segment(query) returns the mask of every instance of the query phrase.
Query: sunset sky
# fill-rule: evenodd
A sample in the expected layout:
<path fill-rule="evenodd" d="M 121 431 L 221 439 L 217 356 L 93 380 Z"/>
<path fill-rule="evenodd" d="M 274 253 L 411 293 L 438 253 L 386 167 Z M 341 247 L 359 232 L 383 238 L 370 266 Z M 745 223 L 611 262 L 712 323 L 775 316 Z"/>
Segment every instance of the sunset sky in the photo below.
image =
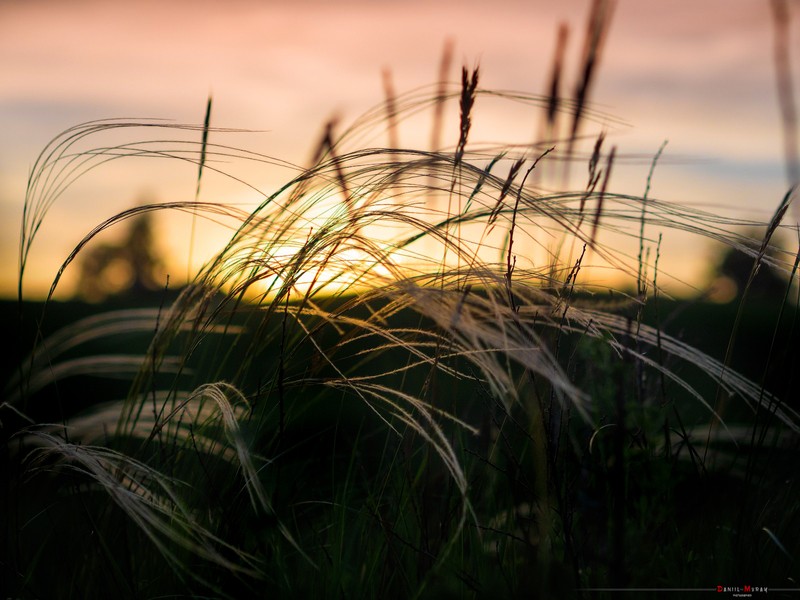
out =
<path fill-rule="evenodd" d="M 575 78 L 589 0 L 469 1 L 364 0 L 324 1 L 200 1 L 0 0 L 0 222 L 1 296 L 15 294 L 20 221 L 28 171 L 46 142 L 71 125 L 100 118 L 164 118 L 180 123 L 202 123 L 208 94 L 214 95 L 213 126 L 256 130 L 213 141 L 240 145 L 297 163 L 306 162 L 325 121 L 337 113 L 345 123 L 383 100 L 381 71 L 389 67 L 398 93 L 435 82 L 444 41 L 453 41 L 455 67 L 481 65 L 481 87 L 544 94 L 559 22 L 570 24 L 566 75 Z M 766 221 L 786 192 L 781 121 L 776 92 L 770 3 L 751 0 L 620 0 L 617 4 L 592 97 L 594 108 L 625 121 L 608 132 L 619 153 L 652 157 L 665 139 L 668 146 L 653 179 L 651 196 Z M 196 171 L 189 165 L 139 163 L 95 170 L 56 203 L 33 250 L 24 289 L 30 298 L 45 294 L 59 265 L 77 241 L 97 223 L 143 198 L 193 200 Z M 685 243 L 678 235 L 665 237 L 664 269 L 699 286 L 713 252 L 711 245 Z M 186 273 L 187 220 L 166 220 L 158 226 L 164 249 L 174 255 L 175 272 Z M 618 173 L 610 184 L 614 191 L 642 194 L 649 166 L 643 159 Z M 202 198 L 249 202 L 246 190 L 210 180 Z M 262 188 L 280 185 L 283 174 L 261 170 L 244 171 L 245 178 Z M 475 120 L 484 119 L 484 135 L 502 131 L 504 115 L 477 108 Z M 800 59 L 799 10 L 792 10 L 791 58 Z M 418 132 L 400 130 L 401 140 L 413 141 Z M 68 297 L 72 288 L 67 276 L 60 297 Z M 800 61 L 794 60 L 795 84 L 800 80 Z M 209 234 L 202 238 L 217 244 L 221 239 Z M 524 125 L 533 135 L 536 122 Z"/>

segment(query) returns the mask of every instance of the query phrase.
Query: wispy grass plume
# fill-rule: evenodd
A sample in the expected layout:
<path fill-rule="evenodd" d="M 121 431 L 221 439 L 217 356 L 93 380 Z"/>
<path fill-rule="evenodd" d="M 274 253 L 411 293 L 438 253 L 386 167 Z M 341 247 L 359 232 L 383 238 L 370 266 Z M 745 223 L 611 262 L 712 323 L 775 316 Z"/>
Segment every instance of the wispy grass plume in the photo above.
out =
<path fill-rule="evenodd" d="M 20 280 L 40 225 L 74 179 L 119 158 L 187 161 L 198 167 L 198 178 L 225 175 L 216 158 L 285 169 L 285 184 L 267 192 L 248 187 L 259 203 L 249 212 L 223 204 L 196 201 L 146 205 L 124 211 L 88 231 L 54 276 L 51 298 L 74 261 L 96 235 L 143 211 L 178 210 L 235 223 L 228 241 L 164 307 L 95 316 L 39 340 L 5 393 L 2 414 L 23 422 L 5 438 L 13 474 L 9 490 L 13 588 L 24 596 L 54 595 L 42 575 L 55 556 L 59 574 L 80 579 L 103 573 L 91 596 L 106 583 L 132 597 L 183 593 L 248 597 L 267 589 L 289 596 L 353 595 L 358 597 L 530 593 L 569 598 L 576 588 L 686 576 L 694 585 L 707 574 L 714 548 L 703 545 L 696 572 L 685 566 L 685 549 L 695 543 L 676 485 L 697 486 L 708 469 L 686 469 L 684 458 L 701 459 L 693 447 L 700 425 L 722 420 L 709 398 L 717 388 L 737 409 L 709 444 L 748 443 L 739 425 L 759 414 L 777 431 L 774 449 L 782 459 L 792 459 L 788 442 L 800 429 L 797 404 L 737 372 L 721 360 L 645 319 L 644 227 L 675 231 L 749 250 L 759 264 L 792 274 L 797 265 L 767 251 L 789 205 L 789 193 L 755 246 L 734 232 L 739 221 L 652 197 L 615 194 L 609 181 L 617 146 L 603 158 L 604 135 L 598 135 L 586 189 L 545 191 L 532 182 L 534 169 L 553 158 L 552 151 L 473 140 L 481 98 L 525 104 L 535 111 L 565 110 L 590 120 L 585 104 L 611 8 L 597 1 L 587 39 L 586 69 L 575 106 L 553 108 L 550 98 L 479 89 L 477 71 L 463 70 L 461 84 L 397 95 L 388 83 L 385 103 L 340 131 L 331 120 L 305 168 L 219 143 L 209 141 L 210 100 L 204 126 L 176 128 L 202 137 L 201 142 L 179 144 L 160 138 L 108 146 L 81 146 L 108 129 L 165 132 L 163 123 L 103 122 L 76 127 L 54 141 L 33 168 L 26 200 L 20 256 Z M 404 148 L 394 135 L 387 148 L 360 145 L 370 130 L 395 130 L 409 114 L 441 108 L 447 100 L 458 100 L 458 139 L 447 148 Z M 792 519 L 758 524 L 750 539 L 768 539 L 781 558 L 794 550 Z M 640 289 L 609 292 L 591 283 L 588 249 L 606 271 L 614 271 Z M 101 386 L 111 373 L 126 384 L 121 392 Z M 446 211 L 429 199 L 446 193 L 451 203 Z M 681 424 L 675 432 L 665 426 L 667 409 Z M 737 486 L 735 469 L 718 475 Z M 792 574 L 781 563 L 768 574 Z"/>

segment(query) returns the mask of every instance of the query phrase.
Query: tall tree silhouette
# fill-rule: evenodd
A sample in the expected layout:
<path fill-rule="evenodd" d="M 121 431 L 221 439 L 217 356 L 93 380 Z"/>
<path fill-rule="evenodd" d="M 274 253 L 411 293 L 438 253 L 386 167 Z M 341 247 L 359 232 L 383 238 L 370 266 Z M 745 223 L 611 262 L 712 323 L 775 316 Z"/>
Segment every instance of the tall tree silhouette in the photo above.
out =
<path fill-rule="evenodd" d="M 80 263 L 80 272 L 77 287 L 77 295 L 88 301 L 99 302 L 113 296 L 128 295 L 139 295 L 159 289 L 165 284 L 159 274 L 163 267 L 163 260 L 154 245 L 154 238 L 151 214 L 145 212 L 131 220 L 120 243 L 104 243 L 90 248 L 86 250 Z"/>

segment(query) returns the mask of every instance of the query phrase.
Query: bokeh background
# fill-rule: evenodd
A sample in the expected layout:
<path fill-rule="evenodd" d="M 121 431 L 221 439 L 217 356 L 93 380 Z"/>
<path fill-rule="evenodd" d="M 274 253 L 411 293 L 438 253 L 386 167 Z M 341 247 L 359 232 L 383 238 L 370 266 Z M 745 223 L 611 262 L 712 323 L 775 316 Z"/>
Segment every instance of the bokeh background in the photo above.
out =
<path fill-rule="evenodd" d="M 461 65 L 481 67 L 481 87 L 545 94 L 560 23 L 570 26 L 565 65 L 566 91 L 575 79 L 590 0 L 544 1 L 403 0 L 281 1 L 118 0 L 0 0 L 0 278 L 0 296 L 16 294 L 20 222 L 28 172 L 42 148 L 58 133 L 81 122 L 106 118 L 163 118 L 179 123 L 202 124 L 208 95 L 213 95 L 212 126 L 249 129 L 250 133 L 213 134 L 213 142 L 237 145 L 303 165 L 308 160 L 324 123 L 336 114 L 345 124 L 384 99 L 382 72 L 388 68 L 397 93 L 436 83 L 442 52 L 449 39 L 453 49 L 452 80 Z M 617 192 L 643 194 L 650 160 L 665 139 L 669 142 L 652 182 L 651 196 L 736 216 L 744 221 L 767 221 L 789 186 L 784 165 L 784 131 L 777 93 L 774 51 L 775 28 L 770 3 L 748 0 L 660 1 L 618 0 L 591 97 L 593 108 L 614 118 L 595 123 L 628 159 L 615 168 L 610 188 Z M 95 224 L 123 209 L 144 201 L 193 200 L 197 167 L 168 161 L 129 161 L 97 169 L 76 183 L 54 206 L 35 245 L 24 288 L 27 298 L 43 297 L 63 258 Z M 180 282 L 225 240 L 226 231 L 200 224 L 192 253 L 188 253 L 191 223 L 185 215 L 159 216 L 154 225 L 155 241 L 174 282 Z M 670 233 L 665 237 L 661 267 L 675 277 L 668 282 L 676 294 L 690 294 L 706 285 L 718 248 Z M 495 142 L 514 132 L 532 140 L 539 121 L 478 104 L 475 111 L 476 133 Z M 203 182 L 202 199 L 252 205 L 260 199 L 251 189 L 211 175 Z M 229 165 L 232 172 L 264 191 L 272 191 L 289 173 L 256 165 Z M 800 57 L 797 3 L 789 2 L 790 57 Z M 400 130 L 401 144 L 425 143 L 430 134 L 411 122 Z M 56 297 L 71 297 L 77 284 L 74 269 L 66 275 Z"/>

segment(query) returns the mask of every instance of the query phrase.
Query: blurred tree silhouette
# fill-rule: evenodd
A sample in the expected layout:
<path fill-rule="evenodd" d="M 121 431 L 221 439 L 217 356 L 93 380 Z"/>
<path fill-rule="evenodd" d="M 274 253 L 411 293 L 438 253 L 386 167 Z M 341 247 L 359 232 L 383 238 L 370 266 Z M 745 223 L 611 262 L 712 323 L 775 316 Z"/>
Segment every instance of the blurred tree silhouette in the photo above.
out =
<path fill-rule="evenodd" d="M 130 220 L 127 230 L 120 243 L 105 243 L 86 249 L 80 262 L 80 270 L 76 294 L 85 300 L 92 302 L 99 302 L 114 296 L 129 295 L 140 295 L 162 288 L 164 283 L 159 275 L 163 268 L 163 261 L 154 243 L 152 219 L 150 213 L 144 213 Z"/>
<path fill-rule="evenodd" d="M 750 275 L 754 262 L 754 258 L 735 248 L 728 248 L 721 254 L 713 276 L 712 288 L 717 301 L 728 302 L 741 297 Z M 748 293 L 751 297 L 765 298 L 782 298 L 786 291 L 787 281 L 782 275 L 766 265 L 762 264 L 752 284 Z M 763 236 L 763 232 L 759 230 L 751 230 L 745 233 L 752 239 L 758 240 Z"/>

